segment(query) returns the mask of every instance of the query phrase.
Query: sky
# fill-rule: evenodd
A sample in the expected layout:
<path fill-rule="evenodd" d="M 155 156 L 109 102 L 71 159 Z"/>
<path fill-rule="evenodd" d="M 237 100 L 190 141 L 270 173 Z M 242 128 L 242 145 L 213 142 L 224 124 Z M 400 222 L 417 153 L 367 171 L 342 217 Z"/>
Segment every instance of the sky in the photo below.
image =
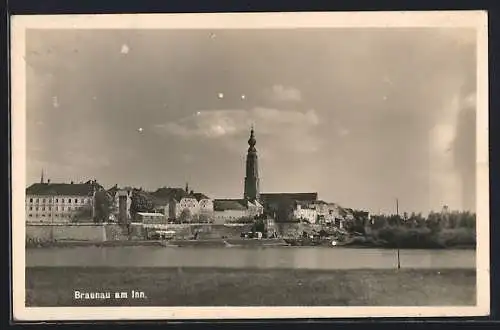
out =
<path fill-rule="evenodd" d="M 79 182 L 94 178 L 105 186 L 134 186 L 152 190 L 161 187 L 184 187 L 187 181 L 191 188 L 215 198 L 241 198 L 243 194 L 244 166 L 250 127 L 254 125 L 258 151 L 261 192 L 317 192 L 322 200 L 372 212 L 395 212 L 395 198 L 399 200 L 400 211 L 426 212 L 447 206 L 451 209 L 475 210 L 475 146 L 476 42 L 474 30 L 454 28 L 331 28 L 326 29 L 248 30 L 28 30 L 26 34 L 26 84 L 27 184 L 40 181 L 41 170 L 51 182 Z"/>

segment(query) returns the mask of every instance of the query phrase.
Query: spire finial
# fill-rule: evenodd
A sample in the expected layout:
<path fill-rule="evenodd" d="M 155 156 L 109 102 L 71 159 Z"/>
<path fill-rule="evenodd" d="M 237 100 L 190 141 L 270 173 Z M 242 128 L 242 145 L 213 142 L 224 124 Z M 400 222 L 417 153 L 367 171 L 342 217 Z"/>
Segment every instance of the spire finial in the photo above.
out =
<path fill-rule="evenodd" d="M 187 193 L 189 193 L 189 189 L 188 182 L 186 182 L 185 191 Z"/>
<path fill-rule="evenodd" d="M 44 171 L 42 167 L 41 174 L 41 181 L 40 181 L 43 185 L 44 181 Z"/>
<path fill-rule="evenodd" d="M 256 141 L 254 133 L 254 130 L 253 123 L 251 127 L 250 137 L 248 141 L 249 147 L 248 151 L 255 151 L 255 147 Z"/>

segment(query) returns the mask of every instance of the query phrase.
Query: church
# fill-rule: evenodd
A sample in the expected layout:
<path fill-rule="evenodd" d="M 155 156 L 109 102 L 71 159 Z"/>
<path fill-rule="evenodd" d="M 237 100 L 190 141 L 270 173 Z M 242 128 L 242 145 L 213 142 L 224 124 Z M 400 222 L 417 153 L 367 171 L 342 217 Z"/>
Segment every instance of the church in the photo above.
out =
<path fill-rule="evenodd" d="M 226 223 L 246 217 L 253 218 L 257 215 L 263 215 L 274 218 L 278 222 L 286 222 L 290 221 L 303 213 L 297 212 L 302 204 L 314 204 L 319 201 L 317 192 L 307 193 L 260 193 L 260 183 L 255 133 L 253 127 L 251 128 L 246 159 L 246 173 L 244 181 L 243 199 L 215 199 L 213 203 L 216 222 L 222 222 Z M 316 212 L 314 216 L 310 216 L 310 222 L 316 222 L 317 218 Z"/>

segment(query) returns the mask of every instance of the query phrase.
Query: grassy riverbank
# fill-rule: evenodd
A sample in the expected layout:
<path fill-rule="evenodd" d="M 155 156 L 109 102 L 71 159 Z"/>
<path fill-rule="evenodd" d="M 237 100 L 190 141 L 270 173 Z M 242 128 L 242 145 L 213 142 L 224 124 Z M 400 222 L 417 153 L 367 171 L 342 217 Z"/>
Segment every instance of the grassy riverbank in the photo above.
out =
<path fill-rule="evenodd" d="M 338 270 L 330 271 L 308 270 L 286 270 L 178 268 L 52 267 L 26 268 L 26 306 L 125 306 L 260 306 L 300 305 L 307 306 L 414 306 L 437 305 L 475 305 L 476 279 L 475 270 L 413 270 L 409 269 L 395 270 Z M 110 292 L 112 298 L 103 300 L 74 300 L 74 290 L 85 292 Z M 143 291 L 148 298 L 130 299 L 130 290 Z M 114 292 L 128 291 L 128 299 L 115 299 Z"/>

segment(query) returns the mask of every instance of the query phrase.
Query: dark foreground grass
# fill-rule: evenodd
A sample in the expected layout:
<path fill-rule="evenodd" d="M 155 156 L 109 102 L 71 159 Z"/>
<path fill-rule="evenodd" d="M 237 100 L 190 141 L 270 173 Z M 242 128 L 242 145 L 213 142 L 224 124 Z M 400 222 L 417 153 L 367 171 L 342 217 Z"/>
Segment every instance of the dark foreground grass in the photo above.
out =
<path fill-rule="evenodd" d="M 476 277 L 475 270 L 339 270 L 330 271 L 310 270 L 283 270 L 180 268 L 52 267 L 35 267 L 26 269 L 26 306 L 50 306 L 307 306 L 382 306 L 475 305 L 476 297 Z M 85 292 L 110 292 L 111 299 L 89 300 L 74 300 L 74 290 Z M 131 298 L 131 290 L 145 292 L 146 298 L 135 299 Z M 115 292 L 128 292 L 128 297 L 120 299 L 115 298 Z"/>

